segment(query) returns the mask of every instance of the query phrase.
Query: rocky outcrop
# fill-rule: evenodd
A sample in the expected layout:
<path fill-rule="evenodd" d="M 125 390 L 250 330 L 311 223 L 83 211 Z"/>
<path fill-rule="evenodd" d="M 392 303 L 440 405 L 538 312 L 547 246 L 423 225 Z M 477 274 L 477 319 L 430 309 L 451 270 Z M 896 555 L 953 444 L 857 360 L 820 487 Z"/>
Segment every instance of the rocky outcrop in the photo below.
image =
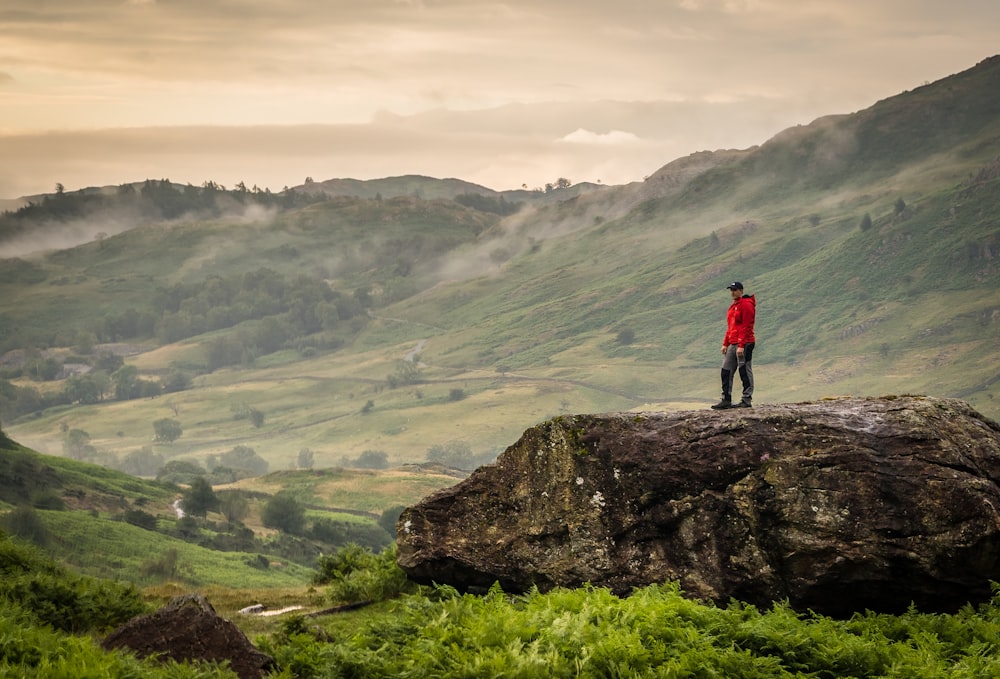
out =
<path fill-rule="evenodd" d="M 1000 580 L 1000 426 L 959 401 L 917 397 L 842 399 L 721 411 L 629 413 L 559 417 L 531 428 L 493 464 L 476 470 L 469 478 L 403 511 L 398 524 L 398 563 L 411 578 L 474 590 L 499 582 L 507 592 L 594 584 L 625 595 L 638 586 L 674 580 L 691 596 L 723 603 L 732 598 L 760 605 L 787 599 L 792 606 L 838 616 L 865 609 L 895 613 L 914 603 L 922 610 L 947 611 L 990 598 L 990 580 Z"/>
<path fill-rule="evenodd" d="M 231 669 L 242 679 L 259 679 L 275 667 L 273 659 L 253 646 L 235 624 L 219 616 L 203 595 L 186 595 L 175 598 L 155 613 L 134 618 L 115 630 L 103 640 L 102 646 L 107 649 L 125 648 L 142 657 L 154 655 L 180 662 L 189 661 L 228 662 Z"/>

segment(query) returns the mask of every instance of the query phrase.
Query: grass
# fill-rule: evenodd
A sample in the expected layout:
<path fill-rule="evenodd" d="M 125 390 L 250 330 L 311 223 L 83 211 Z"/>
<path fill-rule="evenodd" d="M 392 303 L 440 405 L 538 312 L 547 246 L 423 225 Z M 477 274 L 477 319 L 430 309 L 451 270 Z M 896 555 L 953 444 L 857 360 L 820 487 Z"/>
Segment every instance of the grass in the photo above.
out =
<path fill-rule="evenodd" d="M 309 582 L 311 569 L 289 562 L 275 563 L 267 569 L 252 568 L 247 563 L 257 558 L 257 553 L 221 552 L 205 548 L 109 518 L 95 518 L 81 512 L 60 512 L 38 510 L 48 531 L 53 537 L 52 551 L 81 573 L 103 578 L 147 585 L 161 582 L 163 578 L 162 568 L 156 568 L 159 563 L 176 559 L 176 568 L 166 575 L 189 590 L 212 586 L 236 589 L 265 589 L 300 586 Z"/>
<path fill-rule="evenodd" d="M 402 470 L 390 470 L 370 471 L 331 468 L 313 471 L 286 471 L 266 476 L 247 479 L 234 483 L 231 487 L 257 492 L 272 494 L 284 489 L 294 489 L 298 495 L 312 498 L 313 502 L 329 507 L 350 509 L 378 515 L 395 506 L 413 504 L 435 491 L 458 482 L 455 477 L 429 472 L 410 472 Z"/>

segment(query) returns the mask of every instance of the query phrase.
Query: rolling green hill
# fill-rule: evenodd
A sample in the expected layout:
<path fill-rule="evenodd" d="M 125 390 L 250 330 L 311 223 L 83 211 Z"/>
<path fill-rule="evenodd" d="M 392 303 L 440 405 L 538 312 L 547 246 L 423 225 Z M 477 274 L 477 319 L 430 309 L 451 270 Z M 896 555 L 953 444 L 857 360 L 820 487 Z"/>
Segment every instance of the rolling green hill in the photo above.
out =
<path fill-rule="evenodd" d="M 91 463 L 39 454 L 12 441 L 0 430 L 0 535 L 8 533 L 36 543 L 54 558 L 79 573 L 148 586 L 169 582 L 179 586 L 200 588 L 269 589 L 306 586 L 311 581 L 316 554 L 352 543 L 374 548 L 386 545 L 391 538 L 377 525 L 385 511 L 415 502 L 436 489 L 455 483 L 455 477 L 432 470 L 351 471 L 341 470 L 278 472 L 217 487 L 219 494 L 238 493 L 245 503 L 241 521 L 228 522 L 224 509 L 210 511 L 199 521 L 182 520 L 175 501 L 185 496 L 186 487 L 166 482 L 147 480 Z M 266 503 L 279 492 L 293 495 L 304 508 L 307 529 L 296 536 L 281 534 L 261 521 Z"/>
<path fill-rule="evenodd" d="M 89 243 L 5 260 L 0 278 L 0 377 L 0 417 L 11 436 L 43 453 L 61 454 L 67 430 L 87 431 L 95 458 L 113 464 L 139 451 L 206 464 L 237 446 L 251 446 L 274 470 L 295 467 L 306 450 L 317 468 L 349 465 L 365 452 L 384 453 L 389 464 L 419 463 L 436 454 L 460 451 L 468 467 L 493 456 L 541 419 L 565 412 L 702 407 L 718 398 L 718 348 L 731 280 L 742 280 L 758 298 L 757 401 L 767 403 L 848 394 L 923 393 L 964 398 L 989 417 L 1000 417 L 1000 372 L 995 357 L 1000 326 L 1000 57 L 993 57 L 960 74 L 884 99 L 865 110 L 789 129 L 751 149 L 701 153 L 669 163 L 645 181 L 620 187 L 560 187 L 506 215 L 451 200 L 457 190 L 495 197 L 461 181 L 400 177 L 369 184 L 331 179 L 329 200 L 209 218 L 154 219 Z M 96 364 L 102 351 L 118 351 L 140 381 L 165 385 L 116 395 L 114 379 L 95 397 L 65 398 L 66 379 L 43 379 L 54 363 Z M 184 431 L 175 441 L 153 441 L 153 421 L 175 419 Z"/>
<path fill-rule="evenodd" d="M 0 431 L 0 506 L 10 507 L 25 504 L 45 505 L 49 498 L 78 503 L 81 508 L 92 509 L 123 508 L 141 499 L 142 505 L 167 508 L 180 491 L 176 485 L 141 479 L 92 464 L 64 458 L 40 455 L 19 445 Z"/>

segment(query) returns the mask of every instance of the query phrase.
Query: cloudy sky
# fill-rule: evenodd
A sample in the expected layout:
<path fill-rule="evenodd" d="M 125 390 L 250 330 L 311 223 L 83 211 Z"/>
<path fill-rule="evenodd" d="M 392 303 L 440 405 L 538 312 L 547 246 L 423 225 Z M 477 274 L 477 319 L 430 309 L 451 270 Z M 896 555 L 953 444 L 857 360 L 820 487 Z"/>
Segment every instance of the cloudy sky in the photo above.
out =
<path fill-rule="evenodd" d="M 854 112 L 882 99 L 968 68 L 1000 51 L 1000 2 L 993 0 L 264 0 L 4 0 L 0 6 L 0 199 L 51 191 L 58 181 L 68 190 L 154 178 L 199 185 L 206 180 L 281 190 L 307 178 L 373 178 L 413 173 L 466 179 L 497 189 L 541 186 L 558 178 L 618 184 L 640 180 L 673 159 L 701 150 L 752 147 L 787 127 L 828 114 Z"/>

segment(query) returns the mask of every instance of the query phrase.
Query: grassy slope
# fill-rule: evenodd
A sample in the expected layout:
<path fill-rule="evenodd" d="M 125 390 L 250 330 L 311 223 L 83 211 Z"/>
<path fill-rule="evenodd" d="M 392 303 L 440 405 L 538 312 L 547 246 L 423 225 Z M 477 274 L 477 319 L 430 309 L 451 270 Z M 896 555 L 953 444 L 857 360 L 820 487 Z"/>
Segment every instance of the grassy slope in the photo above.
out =
<path fill-rule="evenodd" d="M 66 511 L 35 510 L 49 535 L 45 550 L 80 573 L 148 585 L 161 582 L 162 576 L 149 574 L 149 567 L 174 552 L 178 568 L 173 580 L 188 588 L 221 587 L 239 589 L 303 588 L 309 583 L 313 570 L 281 559 L 266 570 L 247 565 L 257 559 L 258 554 L 213 551 L 162 533 L 149 531 L 122 521 L 122 513 L 129 509 L 139 509 L 158 518 L 161 529 L 170 529 L 176 519 L 173 502 L 183 491 L 174 485 L 136 478 L 98 465 L 38 454 L 5 437 L 0 438 L 0 511 L 55 494 L 66 502 Z M 298 499 L 310 505 L 309 518 L 327 518 L 339 522 L 372 522 L 385 510 L 401 504 L 411 504 L 435 490 L 455 483 L 457 478 L 429 470 L 358 471 L 337 469 L 318 471 L 282 472 L 230 485 L 267 496 L 284 489 L 295 492 Z M 261 501 L 253 500 L 244 524 L 265 538 L 275 532 L 263 527 L 260 517 Z M 224 517 L 213 513 L 207 518 L 224 524 Z M 367 513 L 367 517 L 338 511 L 332 508 Z"/>
<path fill-rule="evenodd" d="M 142 585 L 162 582 L 162 577 L 145 575 L 146 567 L 176 551 L 178 570 L 172 579 L 196 590 L 206 586 L 222 586 L 245 589 L 263 589 L 304 585 L 310 581 L 312 569 L 290 562 L 273 563 L 268 569 L 252 568 L 247 563 L 258 555 L 239 552 L 221 552 L 205 548 L 171 537 L 107 518 L 93 517 L 84 512 L 61 511 L 40 511 L 46 527 L 55 538 L 47 550 L 79 572 L 108 579 L 122 580 Z"/>
<path fill-rule="evenodd" d="M 368 450 L 384 450 L 393 463 L 422 461 L 431 445 L 465 441 L 476 454 L 494 453 L 513 443 L 525 428 L 556 413 L 701 406 L 717 398 L 718 345 L 728 296 L 722 288 L 732 278 L 744 279 L 759 299 L 758 402 L 801 400 L 839 394 L 920 393 L 962 396 L 990 417 L 1000 416 L 996 368 L 981 361 L 995 349 L 1000 271 L 988 254 L 996 245 L 999 190 L 995 176 L 970 190 L 969 182 L 1000 150 L 1000 118 L 992 95 L 1000 67 L 988 64 L 954 78 L 889 99 L 855 116 L 832 117 L 782 134 L 757 149 L 707 162 L 668 189 L 647 185 L 608 190 L 530 209 L 503 222 L 440 202 L 337 200 L 256 224 L 215 224 L 143 229 L 81 248 L 49 258 L 50 282 L 28 287 L 6 313 L 91 314 L 108 304 L 167 282 L 261 266 L 326 275 L 344 292 L 369 283 L 390 292 L 360 334 L 344 334 L 347 345 L 338 352 L 306 358 L 290 350 L 262 358 L 251 368 L 224 370 L 198 378 L 194 389 L 158 399 L 58 410 L 8 428 L 21 440 L 44 452 L 59 453 L 63 425 L 87 430 L 96 448 L 120 455 L 150 443 L 152 421 L 178 413 L 185 435 L 174 444 L 155 446 L 168 457 L 202 457 L 250 444 L 276 468 L 289 467 L 302 447 L 315 450 L 317 467 L 331 466 Z M 142 370 L 155 375 L 177 359 L 194 365 L 203 360 L 202 337 L 132 358 Z M 385 380 L 419 347 L 423 382 L 389 390 Z M 232 417 L 232 407 L 247 402 L 268 416 L 260 430 Z M 414 266 L 409 277 L 393 276 L 392 267 L 403 256 Z M 636 340 L 625 347 L 615 340 L 622 328 L 633 331 Z M 135 253 L 157 252 L 138 272 Z M 50 284 L 57 273 L 81 286 Z M 871 230 L 858 229 L 865 213 L 873 219 Z M 896 200 L 904 199 L 907 210 L 895 215 Z"/>
<path fill-rule="evenodd" d="M 50 492 L 65 498 L 70 506 L 74 504 L 90 509 L 121 508 L 140 499 L 147 506 L 154 510 L 168 511 L 171 502 L 177 496 L 178 488 L 172 485 L 137 478 L 99 466 L 64 458 L 39 455 L 4 436 L 0 440 L 0 506 L 11 506 L 28 503 L 40 495 Z"/>

